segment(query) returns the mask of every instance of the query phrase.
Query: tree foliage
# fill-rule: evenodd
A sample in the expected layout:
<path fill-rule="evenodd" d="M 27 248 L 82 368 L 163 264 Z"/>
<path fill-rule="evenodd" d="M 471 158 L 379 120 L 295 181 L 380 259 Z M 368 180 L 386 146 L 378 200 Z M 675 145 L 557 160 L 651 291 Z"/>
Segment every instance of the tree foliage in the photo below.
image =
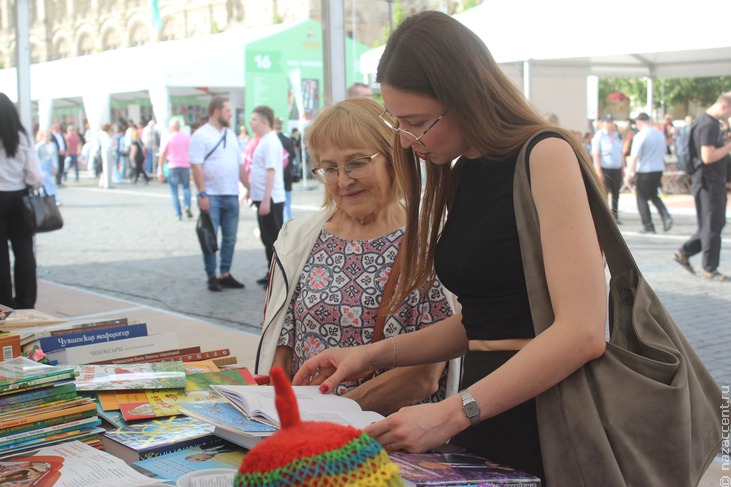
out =
<path fill-rule="evenodd" d="M 722 92 L 731 91 L 731 77 L 712 77 L 708 78 L 674 78 L 655 81 L 653 85 L 653 94 L 654 108 L 660 108 L 663 98 L 663 88 L 665 107 L 680 105 L 687 111 L 691 103 L 704 107 L 711 105 Z M 599 106 L 600 112 L 606 110 L 608 103 L 608 94 L 615 92 L 624 93 L 631 101 L 631 106 L 642 106 L 646 103 L 647 95 L 647 84 L 645 79 L 635 78 L 599 78 Z"/>

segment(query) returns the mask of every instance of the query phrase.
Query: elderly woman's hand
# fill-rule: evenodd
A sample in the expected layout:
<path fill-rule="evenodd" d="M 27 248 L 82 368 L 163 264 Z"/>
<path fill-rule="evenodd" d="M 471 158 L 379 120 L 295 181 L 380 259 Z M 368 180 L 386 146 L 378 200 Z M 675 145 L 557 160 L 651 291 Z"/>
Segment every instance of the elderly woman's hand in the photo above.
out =
<path fill-rule="evenodd" d="M 375 371 L 371 352 L 371 346 L 357 346 L 359 347 L 328 349 L 306 361 L 300 368 L 292 380 L 292 385 L 321 385 L 320 392 L 329 393 L 339 384 L 347 380 L 353 380 L 371 375 Z"/>

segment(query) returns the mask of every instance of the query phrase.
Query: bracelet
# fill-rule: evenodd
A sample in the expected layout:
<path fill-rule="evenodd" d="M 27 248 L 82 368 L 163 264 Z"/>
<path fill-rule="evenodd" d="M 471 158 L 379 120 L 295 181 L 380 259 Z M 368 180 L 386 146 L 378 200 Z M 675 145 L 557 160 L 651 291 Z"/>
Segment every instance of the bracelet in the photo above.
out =
<path fill-rule="evenodd" d="M 393 358 L 393 362 L 391 366 L 392 369 L 397 367 L 397 362 L 397 345 L 396 345 L 394 337 L 389 337 L 392 343 L 394 355 Z"/>

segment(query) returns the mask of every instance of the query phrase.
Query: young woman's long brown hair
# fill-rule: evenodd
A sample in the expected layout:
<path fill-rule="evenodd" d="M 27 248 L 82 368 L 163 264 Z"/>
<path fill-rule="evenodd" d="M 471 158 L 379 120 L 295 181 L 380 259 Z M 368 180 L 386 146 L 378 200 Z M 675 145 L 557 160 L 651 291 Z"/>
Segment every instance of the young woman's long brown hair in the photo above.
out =
<path fill-rule="evenodd" d="M 477 150 L 484 159 L 499 161 L 517 153 L 526 141 L 539 130 L 549 126 L 560 132 L 581 156 L 581 162 L 592 167 L 582 148 L 570 133 L 552 125 L 526 101 L 523 95 L 503 73 L 480 38 L 466 27 L 446 14 L 430 11 L 408 17 L 390 36 L 377 70 L 377 81 L 401 90 L 428 96 L 438 100 L 457 122 L 462 135 L 469 147 Z M 401 150 L 398 135 L 395 141 L 394 164 L 404 187 L 408 220 L 402 248 L 402 272 L 393 302 L 401 302 L 414 288 L 422 288 L 434 279 L 433 265 L 436 243 L 453 196 L 455 183 L 449 165 L 426 164 L 426 182 L 422 192 L 420 163 L 411 149 Z"/>

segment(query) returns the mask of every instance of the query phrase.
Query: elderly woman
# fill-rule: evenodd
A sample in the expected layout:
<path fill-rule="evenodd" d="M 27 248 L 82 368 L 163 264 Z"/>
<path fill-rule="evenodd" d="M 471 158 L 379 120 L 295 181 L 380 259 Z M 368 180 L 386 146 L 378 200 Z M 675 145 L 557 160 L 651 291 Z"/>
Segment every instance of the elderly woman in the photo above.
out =
<path fill-rule="evenodd" d="M 326 187 L 325 205 L 321 212 L 292 220 L 284 225 L 275 244 L 270 286 L 256 368 L 258 373 L 267 373 L 272 365 L 280 365 L 292 376 L 306 360 L 325 349 L 349 347 L 370 343 L 373 339 L 376 317 L 381 306 L 391 311 L 384 327 L 384 339 L 423 328 L 451 316 L 453 310 L 439 281 L 423 290 L 416 290 L 400 303 L 383 302 L 384 289 L 403 238 L 406 215 L 401 202 L 403 192 L 395 177 L 391 155 L 394 134 L 378 120 L 383 108 L 371 99 L 357 98 L 343 101 L 324 110 L 307 130 L 306 141 L 312 155 L 314 176 Z M 438 401 L 445 397 L 445 367 L 443 363 L 387 370 L 366 381 L 360 380 L 341 383 L 334 392 L 357 400 L 364 409 L 390 414 L 403 406 Z"/>

